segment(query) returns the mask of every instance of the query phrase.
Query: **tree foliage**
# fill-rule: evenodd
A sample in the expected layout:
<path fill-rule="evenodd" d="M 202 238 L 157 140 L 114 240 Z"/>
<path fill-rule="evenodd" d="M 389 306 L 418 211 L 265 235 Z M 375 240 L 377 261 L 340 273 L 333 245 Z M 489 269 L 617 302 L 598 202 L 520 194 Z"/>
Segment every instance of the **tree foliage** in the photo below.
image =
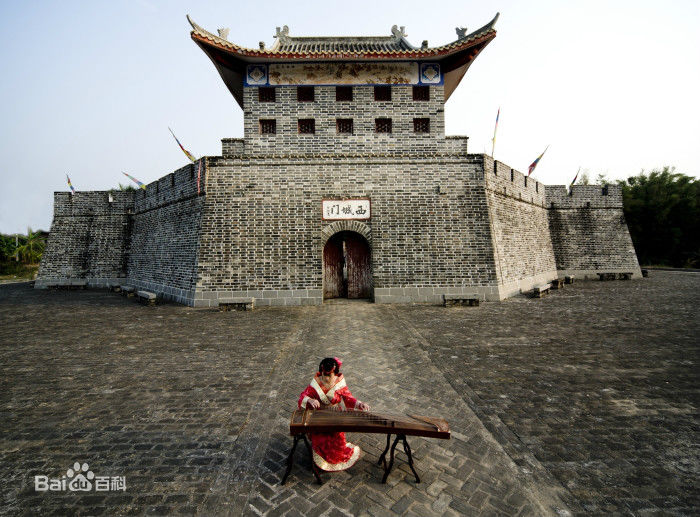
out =
<path fill-rule="evenodd" d="M 647 174 L 643 171 L 638 175 L 619 181 L 622 188 L 625 216 L 640 264 L 649 265 L 665 265 L 675 267 L 700 267 L 700 180 L 675 172 L 674 167 L 665 167 L 661 170 L 655 169 Z"/>

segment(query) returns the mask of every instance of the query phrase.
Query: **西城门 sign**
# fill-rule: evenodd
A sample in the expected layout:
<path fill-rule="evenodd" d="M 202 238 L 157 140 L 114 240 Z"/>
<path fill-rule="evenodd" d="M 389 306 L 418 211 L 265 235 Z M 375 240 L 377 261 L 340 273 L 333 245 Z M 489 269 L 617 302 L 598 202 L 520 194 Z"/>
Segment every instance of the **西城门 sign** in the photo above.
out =
<path fill-rule="evenodd" d="M 350 199 L 336 200 L 322 200 L 322 220 L 338 220 L 359 219 L 361 220 L 370 219 L 371 204 L 369 199 Z"/>

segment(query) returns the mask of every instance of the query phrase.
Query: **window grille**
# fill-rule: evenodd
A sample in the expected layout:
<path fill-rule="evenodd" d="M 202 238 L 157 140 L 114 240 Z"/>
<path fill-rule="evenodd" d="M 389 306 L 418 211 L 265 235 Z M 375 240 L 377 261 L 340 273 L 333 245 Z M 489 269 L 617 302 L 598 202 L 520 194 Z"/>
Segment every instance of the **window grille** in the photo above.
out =
<path fill-rule="evenodd" d="M 315 119 L 298 119 L 298 132 L 301 134 L 315 134 Z"/>
<path fill-rule="evenodd" d="M 260 133 L 264 135 L 272 134 L 276 134 L 276 120 L 272 119 L 262 119 L 258 122 L 260 122 Z"/>
<path fill-rule="evenodd" d="M 388 118 L 376 118 L 375 121 L 375 129 L 377 133 L 392 133 L 392 119 Z"/>
<path fill-rule="evenodd" d="M 353 134 L 353 119 L 336 119 L 336 123 L 337 133 L 342 133 Z"/>
<path fill-rule="evenodd" d="M 413 118 L 414 132 L 417 133 L 430 133 L 430 122 L 429 118 Z"/>
<path fill-rule="evenodd" d="M 413 86 L 413 101 L 430 101 L 430 91 L 428 86 Z"/>

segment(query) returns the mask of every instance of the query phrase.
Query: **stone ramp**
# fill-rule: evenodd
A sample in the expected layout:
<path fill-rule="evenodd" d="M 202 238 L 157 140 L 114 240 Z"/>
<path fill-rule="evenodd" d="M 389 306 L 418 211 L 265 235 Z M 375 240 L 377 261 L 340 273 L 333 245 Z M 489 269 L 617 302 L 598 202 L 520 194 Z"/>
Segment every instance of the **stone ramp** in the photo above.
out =
<path fill-rule="evenodd" d="M 238 515 L 468 515 L 491 514 L 524 515 L 568 515 L 567 506 L 559 495 L 561 487 L 545 476 L 534 477 L 520 469 L 479 420 L 421 348 L 422 337 L 389 306 L 357 305 L 350 311 L 344 305 L 308 309 L 307 319 L 297 322 L 280 344 L 267 380 L 261 380 L 257 397 L 251 401 L 250 413 L 200 511 L 207 513 Z M 385 444 L 385 435 L 348 434 L 348 439 L 363 448 L 363 457 L 348 471 L 322 475 L 325 483 L 321 488 L 314 482 L 305 448 L 299 445 L 295 457 L 295 465 L 284 487 L 279 485 L 292 441 L 287 432 L 289 417 L 299 394 L 310 380 L 321 358 L 335 355 L 344 361 L 342 370 L 354 395 L 378 411 L 415 412 L 447 418 L 453 431 L 451 441 L 409 437 L 421 483 L 416 484 L 399 446 L 394 468 L 386 485 L 381 484 L 382 469 L 375 464 Z"/>

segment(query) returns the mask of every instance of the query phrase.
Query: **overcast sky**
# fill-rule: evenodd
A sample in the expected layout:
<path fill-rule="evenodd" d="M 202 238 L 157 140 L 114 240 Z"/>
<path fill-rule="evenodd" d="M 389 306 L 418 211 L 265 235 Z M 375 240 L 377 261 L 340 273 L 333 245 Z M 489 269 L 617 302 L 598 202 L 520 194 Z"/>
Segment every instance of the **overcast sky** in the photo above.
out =
<path fill-rule="evenodd" d="M 67 190 L 66 172 L 77 190 L 107 190 L 127 181 L 122 170 L 148 183 L 188 163 L 166 128 L 172 127 L 182 144 L 196 156 L 221 155 L 220 139 L 243 136 L 242 113 L 208 58 L 190 39 L 186 13 L 211 33 L 222 27 L 230 28 L 229 41 L 256 48 L 260 40 L 271 46 L 276 26 L 289 25 L 291 35 L 389 35 L 391 25 L 405 26 L 409 41 L 418 47 L 426 38 L 432 47 L 456 40 L 455 26 L 477 29 L 499 12 L 498 35 L 478 57 L 445 107 L 447 135 L 469 135 L 470 153 L 489 152 L 497 108 L 502 108 L 494 157 L 522 171 L 549 145 L 534 175 L 545 184 L 569 184 L 579 168 L 614 179 L 669 165 L 684 173 L 700 178 L 700 34 L 700 2 L 694 1 L 424 1 L 265 1 L 63 1 L 47 2 L 4 2 L 0 10 L 1 57 L 3 66 L 0 148 L 3 164 L 0 198 L 0 233 L 25 232 L 27 227 L 50 229 L 54 191 Z"/>

